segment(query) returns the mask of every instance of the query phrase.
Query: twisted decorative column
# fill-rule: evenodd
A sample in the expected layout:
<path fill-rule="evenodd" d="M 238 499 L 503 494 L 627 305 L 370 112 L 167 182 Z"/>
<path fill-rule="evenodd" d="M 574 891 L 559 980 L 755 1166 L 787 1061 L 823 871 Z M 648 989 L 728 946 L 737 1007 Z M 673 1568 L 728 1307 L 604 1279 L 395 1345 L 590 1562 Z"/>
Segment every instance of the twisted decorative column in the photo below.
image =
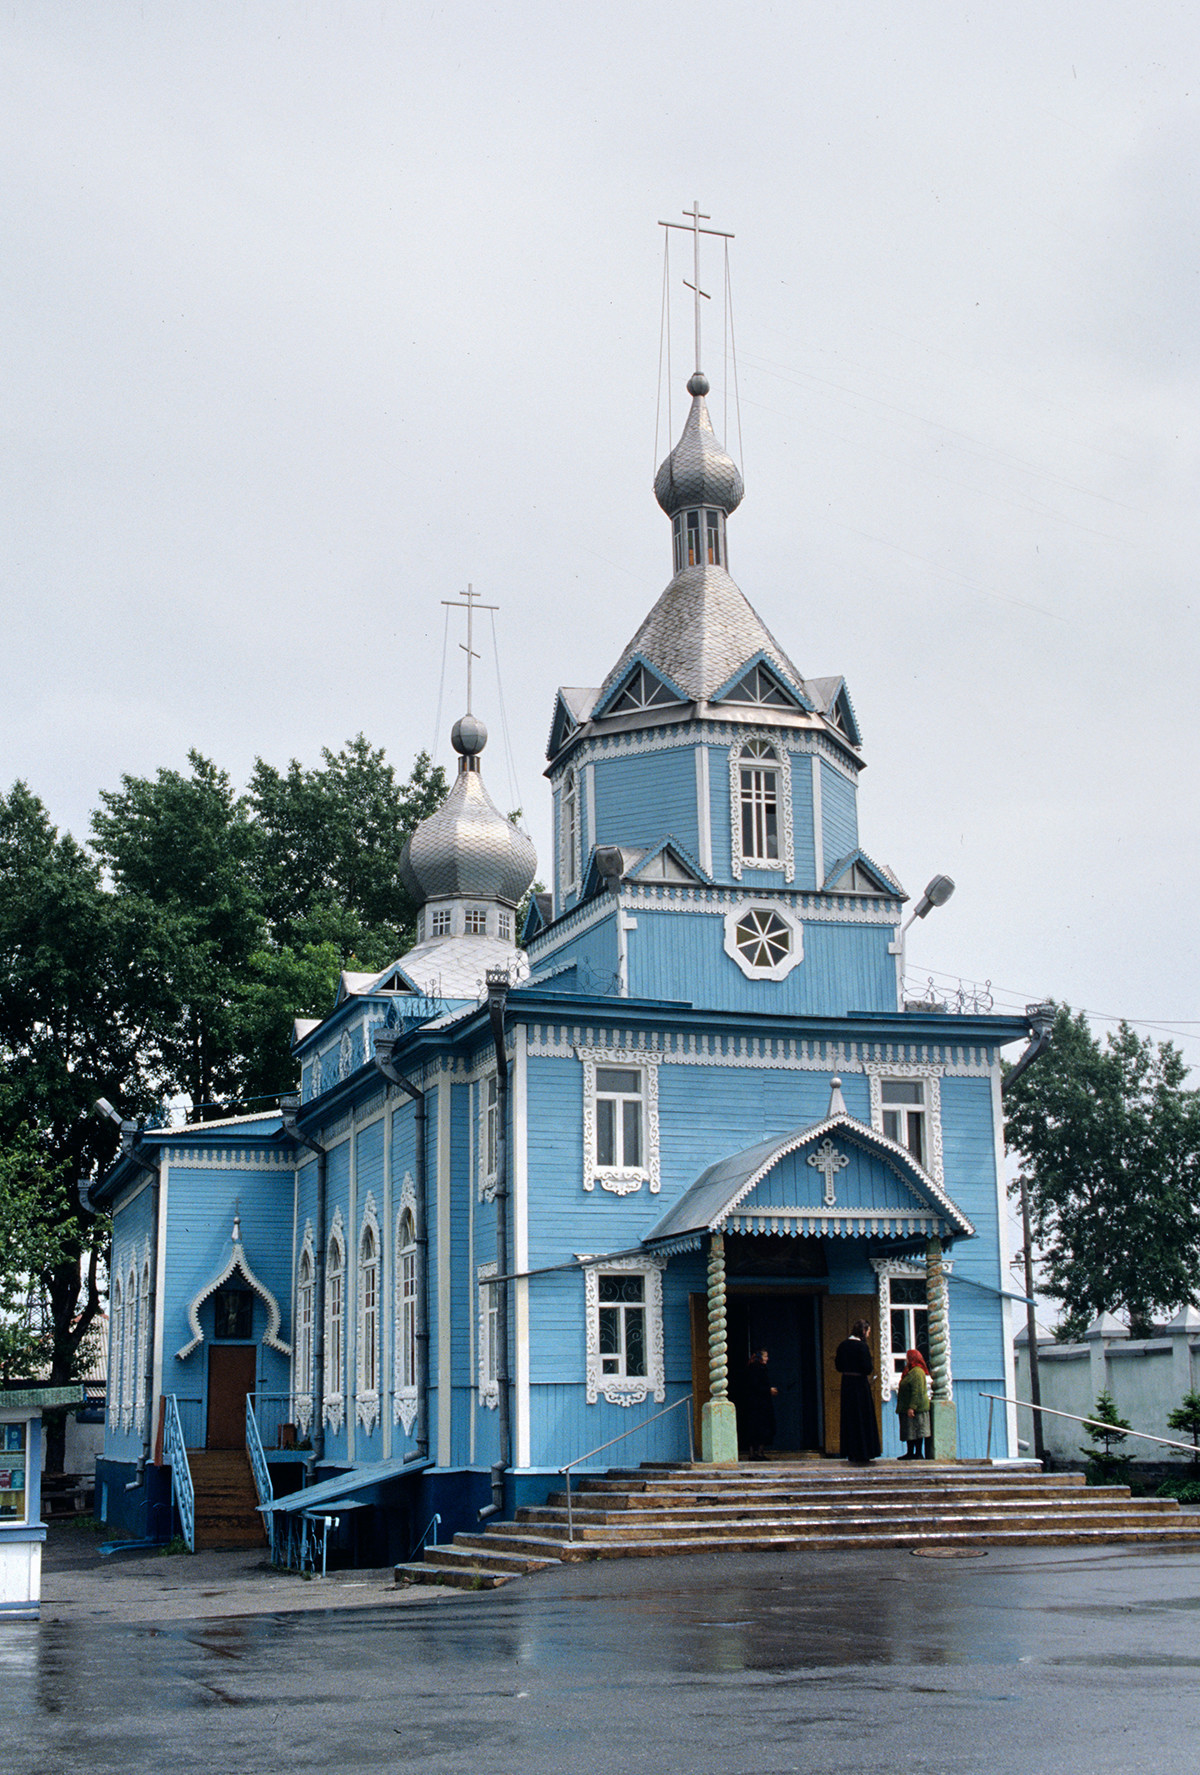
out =
<path fill-rule="evenodd" d="M 956 1459 L 956 1415 L 953 1400 L 950 1367 L 950 1348 L 946 1282 L 941 1241 L 935 1235 L 928 1240 L 926 1255 L 926 1286 L 932 1391 L 932 1425 L 935 1456 L 940 1459 Z"/>
<path fill-rule="evenodd" d="M 704 1463 L 735 1464 L 738 1458 L 736 1411 L 728 1395 L 728 1360 L 724 1239 L 720 1230 L 710 1234 L 707 1283 L 709 1382 L 710 1395 L 701 1412 L 701 1458 Z"/>

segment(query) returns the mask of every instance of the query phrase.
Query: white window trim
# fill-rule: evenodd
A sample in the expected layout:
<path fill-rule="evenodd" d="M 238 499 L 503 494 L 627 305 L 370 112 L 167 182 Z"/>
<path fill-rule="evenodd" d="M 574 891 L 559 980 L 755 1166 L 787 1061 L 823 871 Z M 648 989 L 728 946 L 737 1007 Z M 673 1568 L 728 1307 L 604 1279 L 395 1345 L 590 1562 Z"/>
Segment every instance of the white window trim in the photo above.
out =
<path fill-rule="evenodd" d="M 357 1253 L 356 1324 L 356 1420 L 368 1435 L 372 1432 L 380 1420 L 380 1392 L 382 1349 L 382 1243 L 374 1194 L 368 1191 L 360 1225 Z M 373 1350 L 368 1352 L 365 1296 L 366 1264 L 363 1258 L 364 1239 L 369 1232 L 373 1240 L 375 1279 L 375 1320 L 372 1334 Z M 375 1387 L 367 1386 L 368 1353 L 374 1355 Z"/>
<path fill-rule="evenodd" d="M 315 1292 L 315 1243 L 312 1223 L 309 1218 L 305 1224 L 297 1270 L 297 1296 L 294 1316 L 295 1334 L 295 1354 L 293 1368 L 293 1416 L 302 1437 L 307 1438 L 313 1415 L 313 1359 Z M 307 1347 L 305 1343 L 301 1297 L 306 1292 L 308 1297 Z M 306 1256 L 309 1264 L 309 1281 L 306 1288 L 301 1287 L 300 1278 Z"/>
<path fill-rule="evenodd" d="M 495 1293 L 495 1289 L 484 1284 L 499 1274 L 498 1263 L 491 1262 L 478 1266 L 477 1273 L 478 1312 L 477 1392 L 479 1406 L 495 1410 L 499 1403 L 499 1377 L 488 1377 L 488 1348 L 489 1314 L 491 1310 L 491 1298 Z"/>
<path fill-rule="evenodd" d="M 494 1070 L 479 1080 L 478 1183 L 478 1198 L 480 1202 L 493 1202 L 496 1194 L 497 1176 L 495 1166 L 488 1168 L 488 1130 L 489 1108 L 488 1095 L 491 1082 L 495 1081 L 497 1085 L 497 1098 L 495 1109 L 497 1120 L 497 1139 L 499 1109 L 498 1076 Z"/>
<path fill-rule="evenodd" d="M 120 1420 L 123 1401 L 123 1364 L 125 1305 L 124 1285 L 118 1264 L 115 1268 L 110 1329 L 109 1371 L 113 1384 L 108 1407 L 109 1426 L 114 1432 L 120 1430 Z"/>
<path fill-rule="evenodd" d="M 140 1276 L 135 1387 L 134 1392 L 135 1403 L 134 1414 L 135 1427 L 139 1433 L 144 1430 L 146 1410 L 146 1392 L 147 1342 L 149 1314 L 150 1274 L 150 1261 L 149 1240 L 146 1238 Z"/>
<path fill-rule="evenodd" d="M 665 1373 L 662 1300 L 662 1271 L 666 1260 L 649 1256 L 607 1260 L 598 1259 L 592 1264 L 587 1254 L 578 1254 L 588 1266 L 584 1270 L 586 1341 L 586 1400 L 594 1405 L 601 1396 L 609 1403 L 625 1407 L 643 1403 L 651 1395 L 659 1404 L 665 1400 Z M 637 1273 L 645 1278 L 644 1295 L 647 1375 L 638 1377 L 617 1376 L 603 1373 L 599 1341 L 599 1280 L 601 1273 Z"/>
<path fill-rule="evenodd" d="M 876 1273 L 878 1282 L 879 1342 L 878 1369 L 882 1400 L 890 1400 L 893 1389 L 893 1365 L 895 1354 L 891 1341 L 891 1283 L 894 1278 L 927 1281 L 926 1263 L 922 1260 L 908 1260 L 884 1258 L 872 1258 L 871 1264 Z M 949 1334 L 947 1321 L 947 1375 L 950 1369 Z M 943 1261 L 943 1270 L 948 1273 L 952 1270 L 954 1263 Z"/>
<path fill-rule="evenodd" d="M 124 1382 L 121 1421 L 122 1428 L 127 1432 L 133 1427 L 135 1380 L 138 1293 L 136 1272 L 131 1260 L 125 1283 L 125 1317 L 122 1360 Z"/>
<path fill-rule="evenodd" d="M 919 1079 L 927 1081 L 925 1111 L 927 1147 L 923 1169 L 944 1189 L 944 1163 L 940 1092 L 940 1083 L 945 1070 L 944 1066 L 930 1063 L 866 1062 L 863 1067 L 869 1081 L 871 1125 L 879 1133 L 883 1133 L 882 1081 L 886 1079 L 909 1080 Z"/>
<path fill-rule="evenodd" d="M 731 865 L 734 878 L 740 881 L 744 869 L 782 873 L 786 881 L 792 883 L 795 873 L 791 764 L 789 752 L 772 734 L 749 732 L 740 742 L 730 746 L 729 769 L 731 828 Z M 740 773 L 743 763 L 776 770 L 779 781 L 778 807 L 780 856 L 774 859 L 745 858 L 742 851 L 741 796 Z M 771 745 L 776 753 L 775 761 L 742 759 L 743 747 L 750 741 L 760 739 Z"/>
<path fill-rule="evenodd" d="M 583 1188 L 590 1193 L 598 1182 L 604 1191 L 623 1196 L 636 1192 L 646 1183 L 651 1194 L 659 1193 L 661 1182 L 659 1128 L 658 1055 L 638 1049 L 597 1049 L 577 1048 L 576 1053 L 583 1066 Z M 596 1071 L 598 1066 L 640 1070 L 643 1082 L 644 1126 L 644 1163 L 640 1168 L 597 1167 L 595 1159 L 596 1115 Z"/>
<path fill-rule="evenodd" d="M 323 1409 L 323 1422 L 335 1432 L 340 1431 L 345 1418 L 345 1355 L 346 1282 L 347 1276 L 345 1231 L 340 1206 L 335 1210 L 327 1244 L 326 1300 L 325 1305 L 325 1363 Z M 336 1274 L 341 1277 L 341 1305 L 336 1317 L 332 1310 L 333 1293 L 330 1284 Z M 334 1373 L 334 1344 L 333 1331 L 336 1322 L 340 1333 L 340 1372 Z M 340 1268 L 334 1265 L 333 1256 L 335 1249 L 340 1253 Z"/>
<path fill-rule="evenodd" d="M 559 864 L 562 894 L 564 898 L 578 887 L 581 869 L 580 832 L 580 788 L 577 769 L 570 767 L 564 775 L 559 796 Z M 567 809 L 569 799 L 573 804 L 573 816 L 568 826 Z"/>
<path fill-rule="evenodd" d="M 416 1420 L 418 1403 L 414 1357 L 414 1373 L 411 1382 L 405 1382 L 403 1352 L 404 1318 L 403 1283 L 404 1271 L 404 1253 L 411 1248 L 414 1252 L 414 1266 L 419 1260 L 419 1232 L 415 1186 L 412 1174 L 405 1172 L 396 1216 L 395 1233 L 393 1341 L 393 1421 L 401 1424 L 406 1435 L 411 1435 Z M 400 1243 L 405 1214 L 411 1216 L 413 1231 L 413 1247 Z M 419 1276 L 416 1281 L 419 1290 Z"/>
<path fill-rule="evenodd" d="M 337 1063 L 337 1076 L 340 1081 L 349 1077 L 352 1067 L 352 1040 L 349 1030 L 344 1030 L 339 1043 Z"/>
<path fill-rule="evenodd" d="M 729 908 L 724 917 L 724 950 L 748 979 L 755 980 L 781 981 L 804 959 L 803 922 L 781 903 L 763 903 L 746 901 Z M 791 929 L 792 935 L 792 949 L 780 962 L 769 968 L 755 967 L 739 947 L 737 941 L 737 926 L 749 911 L 763 911 L 772 913 Z"/>

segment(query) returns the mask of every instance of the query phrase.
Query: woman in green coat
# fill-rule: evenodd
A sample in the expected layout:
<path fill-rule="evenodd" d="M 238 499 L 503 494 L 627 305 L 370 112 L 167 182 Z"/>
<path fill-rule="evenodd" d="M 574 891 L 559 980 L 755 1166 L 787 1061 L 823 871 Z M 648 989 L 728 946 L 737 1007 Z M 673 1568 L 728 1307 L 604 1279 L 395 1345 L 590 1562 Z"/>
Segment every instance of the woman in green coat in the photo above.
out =
<path fill-rule="evenodd" d="M 921 1458 L 923 1444 L 925 1458 L 932 1459 L 930 1372 L 922 1352 L 914 1348 L 907 1352 L 906 1365 L 900 1380 L 896 1398 L 900 1437 L 906 1444 L 906 1450 L 901 1459 Z"/>

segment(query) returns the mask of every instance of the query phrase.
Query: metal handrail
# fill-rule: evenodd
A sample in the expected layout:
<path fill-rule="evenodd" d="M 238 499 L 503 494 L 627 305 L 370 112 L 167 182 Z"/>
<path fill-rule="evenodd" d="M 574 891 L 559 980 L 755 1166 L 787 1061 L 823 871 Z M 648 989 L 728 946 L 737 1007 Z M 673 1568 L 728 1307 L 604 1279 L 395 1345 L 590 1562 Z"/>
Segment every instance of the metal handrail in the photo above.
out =
<path fill-rule="evenodd" d="M 434 1530 L 432 1544 L 435 1548 L 437 1544 L 437 1528 L 441 1525 L 442 1519 L 440 1513 L 434 1513 L 422 1534 L 415 1543 L 408 1556 L 410 1561 L 414 1559 L 418 1552 L 422 1552 L 428 1543 L 427 1538 L 432 1528 Z"/>
<path fill-rule="evenodd" d="M 684 1405 L 691 1405 L 694 1394 L 689 1394 L 609 1440 L 588 1451 L 560 1469 L 566 1481 L 566 1489 L 568 1524 L 568 1544 L 573 1543 L 573 1522 L 571 1480 L 571 1469 L 641 1430 Z M 694 1461 L 694 1432 L 692 1416 L 688 1416 L 689 1461 Z"/>
<path fill-rule="evenodd" d="M 170 1465 L 172 1500 L 179 1514 L 182 1535 L 189 1552 L 195 1553 L 195 1494 L 178 1409 L 178 1402 L 175 1394 L 166 1394 L 164 1398 L 164 1428 L 163 1451 L 165 1461 Z"/>
<path fill-rule="evenodd" d="M 989 1400 L 989 1411 L 987 1445 L 985 1458 L 990 1459 L 994 1403 L 999 1402 L 1059 1417 L 1108 1432 L 1114 1440 L 1123 1440 L 1130 1436 L 1182 1451 L 1195 1459 L 1196 1449 L 1194 1445 L 1160 1437 L 1150 1433 L 1127 1429 L 1041 1405 L 1036 1405 L 1029 1401 L 1009 1398 L 1005 1396 L 982 1393 L 978 1396 Z"/>
<path fill-rule="evenodd" d="M 245 1400 L 245 1426 L 246 1446 L 260 1506 L 273 1502 L 273 1486 L 260 1435 L 254 1405 L 254 1395 L 247 1393 Z M 271 1563 L 275 1564 L 275 1530 L 274 1511 L 266 1515 L 270 1543 Z"/>

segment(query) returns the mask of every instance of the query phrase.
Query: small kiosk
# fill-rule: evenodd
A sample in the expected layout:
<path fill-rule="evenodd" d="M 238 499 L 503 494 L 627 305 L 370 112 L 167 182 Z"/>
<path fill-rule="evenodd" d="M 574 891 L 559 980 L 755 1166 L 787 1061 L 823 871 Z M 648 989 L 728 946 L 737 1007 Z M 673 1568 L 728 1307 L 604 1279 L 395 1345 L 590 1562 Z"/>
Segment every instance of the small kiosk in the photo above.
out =
<path fill-rule="evenodd" d="M 47 1530 L 41 1519 L 41 1414 L 44 1407 L 81 1405 L 84 1389 L 76 1385 L 0 1392 L 0 1618 L 37 1618 L 40 1607 L 41 1553 Z"/>

